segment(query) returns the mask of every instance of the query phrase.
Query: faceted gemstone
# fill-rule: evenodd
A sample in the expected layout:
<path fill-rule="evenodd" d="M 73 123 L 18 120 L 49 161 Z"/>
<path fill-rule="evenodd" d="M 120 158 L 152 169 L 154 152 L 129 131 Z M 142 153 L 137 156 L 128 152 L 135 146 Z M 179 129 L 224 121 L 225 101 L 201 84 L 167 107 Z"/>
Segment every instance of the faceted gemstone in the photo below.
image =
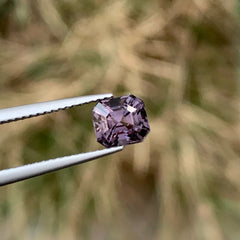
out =
<path fill-rule="evenodd" d="M 107 147 L 111 147 L 115 146 L 126 145 L 136 143 L 143 141 L 144 137 L 149 133 L 150 129 L 148 122 L 146 113 L 143 101 L 133 95 L 122 96 L 122 97 L 106 99 L 101 101 L 94 107 L 93 112 L 93 120 L 95 132 L 97 139 L 97 141 Z"/>

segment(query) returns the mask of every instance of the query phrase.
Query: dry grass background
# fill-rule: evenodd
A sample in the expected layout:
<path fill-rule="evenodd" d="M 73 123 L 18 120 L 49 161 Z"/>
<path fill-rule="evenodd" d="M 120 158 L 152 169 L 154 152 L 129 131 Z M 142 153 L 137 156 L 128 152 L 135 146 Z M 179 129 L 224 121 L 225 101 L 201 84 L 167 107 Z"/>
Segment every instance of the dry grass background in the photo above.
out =
<path fill-rule="evenodd" d="M 143 239 L 166 240 L 170 239 L 229 240 L 239 240 L 240 206 L 240 162 L 239 68 L 238 64 L 239 52 L 238 2 L 218 0 L 148 0 L 80 0 L 36 0 L 1 0 L 0 5 L 0 108 L 60 98 L 89 94 L 113 92 L 115 96 L 131 93 L 144 99 L 152 131 L 143 143 L 129 146 L 121 153 L 97 161 L 0 188 L 0 228 L 1 240 L 30 239 L 117 239 Z M 0 126 L 0 169 L 41 160 L 100 148 L 93 134 L 90 105 L 20 122 Z"/>

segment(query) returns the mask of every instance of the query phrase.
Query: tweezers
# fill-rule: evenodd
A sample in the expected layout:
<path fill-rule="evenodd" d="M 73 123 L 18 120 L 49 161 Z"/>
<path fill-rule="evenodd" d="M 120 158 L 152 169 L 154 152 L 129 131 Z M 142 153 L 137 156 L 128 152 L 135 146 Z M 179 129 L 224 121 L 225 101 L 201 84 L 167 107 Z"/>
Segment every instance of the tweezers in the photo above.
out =
<path fill-rule="evenodd" d="M 30 164 L 8 169 L 0 170 L 0 186 L 1 186 L 16 182 L 34 177 L 57 170 L 61 169 L 78 164 L 86 162 L 123 150 L 123 146 L 119 146 L 95 151 L 68 156 L 56 158 Z M 98 95 L 93 95 L 77 97 L 51 101 L 32 104 L 8 108 L 0 109 L 0 125 L 11 122 L 46 114 L 73 107 L 104 99 L 113 97 L 113 94 L 102 94 Z"/>

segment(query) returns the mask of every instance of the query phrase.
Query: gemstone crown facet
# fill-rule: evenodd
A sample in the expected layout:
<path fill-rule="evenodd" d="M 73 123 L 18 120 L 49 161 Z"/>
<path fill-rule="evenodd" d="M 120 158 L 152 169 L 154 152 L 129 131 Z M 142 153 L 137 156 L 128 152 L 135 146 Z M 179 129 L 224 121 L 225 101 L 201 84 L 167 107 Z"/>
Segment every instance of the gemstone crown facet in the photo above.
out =
<path fill-rule="evenodd" d="M 142 100 L 138 98 L 133 95 L 128 95 L 120 97 L 102 100 L 94 107 L 93 112 L 93 120 L 94 128 L 97 139 L 98 142 L 107 147 L 126 145 L 136 143 L 143 141 L 144 137 L 149 133 L 150 129 L 144 104 Z"/>

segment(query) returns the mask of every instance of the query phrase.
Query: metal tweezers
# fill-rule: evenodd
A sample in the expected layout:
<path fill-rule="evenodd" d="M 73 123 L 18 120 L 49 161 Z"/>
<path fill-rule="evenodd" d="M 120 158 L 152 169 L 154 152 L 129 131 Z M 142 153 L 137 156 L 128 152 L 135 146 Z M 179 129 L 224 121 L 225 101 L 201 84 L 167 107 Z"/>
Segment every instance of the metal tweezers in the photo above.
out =
<path fill-rule="evenodd" d="M 34 163 L 4 170 L 0 170 L 0 186 L 6 185 L 12 183 L 44 174 L 71 166 L 89 161 L 123 150 L 123 146 L 119 146 L 101 150 L 62 157 Z M 93 95 L 77 97 L 45 102 L 3 109 L 0 109 L 0 125 L 2 124 L 20 120 L 46 114 L 89 103 L 95 101 L 101 100 L 106 98 L 110 98 L 114 95 L 110 94 L 101 94 L 99 95 Z"/>

